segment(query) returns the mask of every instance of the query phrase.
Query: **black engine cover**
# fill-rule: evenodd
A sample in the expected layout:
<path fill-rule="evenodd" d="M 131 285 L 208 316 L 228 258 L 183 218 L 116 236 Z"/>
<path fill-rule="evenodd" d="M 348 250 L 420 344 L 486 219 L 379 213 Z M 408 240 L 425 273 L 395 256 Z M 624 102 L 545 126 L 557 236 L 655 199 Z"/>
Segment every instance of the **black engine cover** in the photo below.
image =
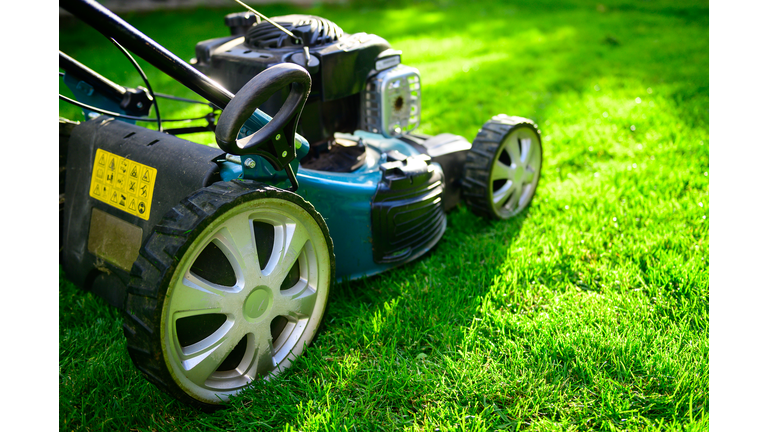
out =
<path fill-rule="evenodd" d="M 371 210 L 374 263 L 405 263 L 413 256 L 417 256 L 433 247 L 442 236 L 446 228 L 446 215 L 442 207 L 444 184 L 443 172 L 431 164 L 429 155 L 406 157 L 398 152 L 390 152 L 388 157 L 390 161 L 380 165 L 382 177 L 373 200 Z"/>
<path fill-rule="evenodd" d="M 305 15 L 290 15 L 271 19 L 307 41 L 311 58 L 307 65 L 305 58 L 302 41 L 295 41 L 266 21 L 249 27 L 245 34 L 203 41 L 196 45 L 196 57 L 192 63 L 194 67 L 235 93 L 253 77 L 270 66 L 285 62 L 294 62 L 308 69 L 312 78 L 312 88 L 302 116 L 298 132 L 309 140 L 310 144 L 316 144 L 332 138 L 334 132 L 353 132 L 358 126 L 360 103 L 359 93 L 363 90 L 370 74 L 376 70 L 376 62 L 382 58 L 399 53 L 392 50 L 388 42 L 379 36 L 363 33 L 347 35 L 336 25 L 322 18 Z M 260 108 L 272 116 L 277 112 L 288 94 L 286 90 L 275 95 Z M 234 33 L 241 27 L 232 27 Z"/>

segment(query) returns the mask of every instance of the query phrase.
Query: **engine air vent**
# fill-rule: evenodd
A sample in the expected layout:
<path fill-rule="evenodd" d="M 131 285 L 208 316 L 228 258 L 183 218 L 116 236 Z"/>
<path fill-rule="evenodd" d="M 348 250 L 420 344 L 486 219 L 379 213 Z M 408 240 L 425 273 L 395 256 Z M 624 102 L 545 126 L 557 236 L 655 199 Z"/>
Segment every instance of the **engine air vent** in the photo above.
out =
<path fill-rule="evenodd" d="M 279 24 L 299 37 L 305 36 L 308 40 L 308 47 L 320 46 L 336 42 L 344 35 L 343 31 L 338 25 L 324 18 L 307 15 L 288 15 L 271 18 L 271 20 Z M 268 22 L 264 20 L 249 28 L 245 36 L 246 45 L 256 48 L 280 48 L 291 47 L 302 44 L 294 41 L 285 33 Z"/>

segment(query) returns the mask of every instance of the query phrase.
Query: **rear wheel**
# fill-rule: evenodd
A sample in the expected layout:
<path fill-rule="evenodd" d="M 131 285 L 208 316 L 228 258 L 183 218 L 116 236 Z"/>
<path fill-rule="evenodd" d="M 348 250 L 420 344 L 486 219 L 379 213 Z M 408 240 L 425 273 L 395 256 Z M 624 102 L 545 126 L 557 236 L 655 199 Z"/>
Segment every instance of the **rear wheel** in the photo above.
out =
<path fill-rule="evenodd" d="M 332 244 L 325 222 L 312 206 L 296 194 L 256 183 L 236 181 L 216 184 L 196 192 L 167 214 L 148 239 L 133 269 L 126 309 L 125 331 L 131 356 L 138 368 L 156 385 L 181 400 L 205 408 L 213 408 L 257 379 L 270 377 L 287 368 L 316 334 L 325 310 L 335 265 Z"/>
<path fill-rule="evenodd" d="M 508 219 L 520 213 L 531 202 L 536 190 L 542 167 L 542 149 L 539 131 L 533 121 L 523 118 L 504 115 L 497 115 L 483 125 L 473 143 L 464 168 L 463 183 L 463 195 L 471 210 L 476 214 L 493 219 Z"/>

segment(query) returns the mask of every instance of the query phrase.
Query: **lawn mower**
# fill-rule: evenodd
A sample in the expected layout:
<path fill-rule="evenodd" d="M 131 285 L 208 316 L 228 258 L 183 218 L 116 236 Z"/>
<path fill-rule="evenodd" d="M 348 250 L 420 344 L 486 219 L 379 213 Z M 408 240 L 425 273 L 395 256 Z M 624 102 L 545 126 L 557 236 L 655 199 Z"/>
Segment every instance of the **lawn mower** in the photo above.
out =
<path fill-rule="evenodd" d="M 268 379 L 286 369 L 314 338 L 326 309 L 330 286 L 336 281 L 371 276 L 416 259 L 434 247 L 446 230 L 446 214 L 463 198 L 473 212 L 492 219 L 507 219 L 520 213 L 532 200 L 541 171 L 542 151 L 539 131 L 531 120 L 500 114 L 484 124 L 471 144 L 461 136 L 446 133 L 430 136 L 415 132 L 420 120 L 421 77 L 415 68 L 401 64 L 401 54 L 380 37 L 365 33 L 347 34 L 327 19 L 302 14 L 268 18 L 253 10 L 225 16 L 230 35 L 197 43 L 194 59 L 187 63 L 93 0 L 62 0 L 60 6 L 110 39 L 144 77 L 146 87 L 127 88 L 114 83 L 60 51 L 60 76 L 76 98 L 59 97 L 82 107 L 86 121 L 60 120 L 61 188 L 61 264 L 69 280 L 125 311 L 124 331 L 131 360 L 149 381 L 179 400 L 206 409 L 215 408 L 255 380 Z M 201 96 L 213 110 L 204 126 L 164 129 L 157 98 L 186 99 L 155 93 L 129 50 Z M 200 131 L 214 132 L 218 148 L 193 143 L 175 136 Z M 156 121 L 158 131 L 134 124 Z"/>

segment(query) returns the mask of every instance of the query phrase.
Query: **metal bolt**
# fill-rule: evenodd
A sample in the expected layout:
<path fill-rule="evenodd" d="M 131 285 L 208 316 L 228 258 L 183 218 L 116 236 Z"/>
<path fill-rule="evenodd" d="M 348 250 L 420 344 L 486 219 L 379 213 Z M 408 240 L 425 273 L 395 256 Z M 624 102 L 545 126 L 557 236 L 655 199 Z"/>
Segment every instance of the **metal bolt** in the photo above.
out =
<path fill-rule="evenodd" d="M 142 107 L 143 109 L 143 104 L 142 102 L 138 102 L 137 104 L 137 108 L 141 109 Z"/>
<path fill-rule="evenodd" d="M 284 159 L 287 155 L 287 151 L 283 151 L 282 156 Z"/>
<path fill-rule="evenodd" d="M 249 168 L 253 168 L 256 166 L 256 162 L 252 159 L 251 158 L 247 158 L 244 163 L 245 166 Z"/>
<path fill-rule="evenodd" d="M 275 138 L 276 140 L 280 140 L 281 138 L 281 134 L 277 134 Z"/>

